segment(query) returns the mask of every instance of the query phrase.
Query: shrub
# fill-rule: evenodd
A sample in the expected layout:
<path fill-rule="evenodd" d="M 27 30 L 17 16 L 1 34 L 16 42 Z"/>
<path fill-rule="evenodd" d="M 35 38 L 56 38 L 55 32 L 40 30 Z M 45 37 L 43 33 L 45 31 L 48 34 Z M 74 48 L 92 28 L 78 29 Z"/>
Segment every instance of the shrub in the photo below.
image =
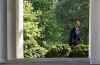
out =
<path fill-rule="evenodd" d="M 25 40 L 24 47 L 24 57 L 27 58 L 36 58 L 45 57 L 45 55 L 47 52 L 47 50 L 45 48 L 41 47 L 39 46 L 41 45 L 37 45 L 39 44 L 34 40 L 29 41 L 31 40 L 27 40 L 26 42 Z"/>
<path fill-rule="evenodd" d="M 88 45 L 84 44 L 80 44 L 75 47 L 73 49 L 70 55 L 73 57 L 88 57 Z"/>
<path fill-rule="evenodd" d="M 45 48 L 39 47 L 34 47 L 36 48 L 26 49 L 24 54 L 25 58 L 41 58 L 45 57 L 45 55 L 47 51 Z"/>
<path fill-rule="evenodd" d="M 46 55 L 46 57 L 50 57 L 48 58 L 53 57 L 68 57 L 71 51 L 71 49 L 69 45 L 67 44 L 56 44 L 58 45 L 53 45 L 49 50 Z"/>

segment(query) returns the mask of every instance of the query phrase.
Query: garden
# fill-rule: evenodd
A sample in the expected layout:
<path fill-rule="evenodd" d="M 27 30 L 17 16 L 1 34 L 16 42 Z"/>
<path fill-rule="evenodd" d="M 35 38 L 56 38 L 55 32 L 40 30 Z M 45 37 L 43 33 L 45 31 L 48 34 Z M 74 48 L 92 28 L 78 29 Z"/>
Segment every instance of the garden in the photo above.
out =
<path fill-rule="evenodd" d="M 48 58 L 67 57 L 88 57 L 88 51 L 89 33 L 89 0 L 24 0 L 24 57 L 27 58 Z M 80 24 L 81 22 L 80 29 L 80 36 L 81 40 L 78 42 L 78 46 L 77 44 L 73 49 L 69 44 L 69 37 L 70 31 L 74 25 L 74 24 L 77 19 L 80 19 Z"/>

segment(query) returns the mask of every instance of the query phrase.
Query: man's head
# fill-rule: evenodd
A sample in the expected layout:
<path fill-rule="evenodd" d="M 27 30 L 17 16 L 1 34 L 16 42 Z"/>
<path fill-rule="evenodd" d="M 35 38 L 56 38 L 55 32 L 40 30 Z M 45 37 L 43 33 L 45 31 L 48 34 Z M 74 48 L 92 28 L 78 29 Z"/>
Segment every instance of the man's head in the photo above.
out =
<path fill-rule="evenodd" d="M 75 27 L 79 27 L 80 25 L 80 21 L 78 20 L 76 20 Z"/>

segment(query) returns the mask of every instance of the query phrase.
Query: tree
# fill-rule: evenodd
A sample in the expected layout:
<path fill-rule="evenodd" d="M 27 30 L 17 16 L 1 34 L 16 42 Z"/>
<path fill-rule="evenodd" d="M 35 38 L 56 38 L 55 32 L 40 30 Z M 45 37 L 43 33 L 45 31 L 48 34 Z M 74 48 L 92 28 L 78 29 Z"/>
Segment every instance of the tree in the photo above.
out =
<path fill-rule="evenodd" d="M 70 0 L 59 0 L 57 4 L 56 10 L 57 18 L 57 22 L 62 25 L 63 29 L 63 33 L 62 38 L 64 41 L 65 42 L 69 41 L 68 40 L 70 31 L 73 26 L 73 25 L 77 19 L 79 19 L 81 23 L 80 29 L 81 33 L 80 31 L 81 35 L 80 33 L 81 37 L 81 38 L 84 42 L 88 42 L 88 37 L 89 25 L 89 21 L 88 23 L 89 19 L 89 0 L 72 0 L 74 1 Z"/>
<path fill-rule="evenodd" d="M 33 6 L 32 8 L 32 3 L 29 1 L 24 1 L 24 22 L 37 22 L 38 18 L 38 16 L 42 15 L 41 10 L 39 13 L 35 12 L 33 12 L 34 10 Z"/>
<path fill-rule="evenodd" d="M 41 33 L 40 35 L 41 29 L 39 29 L 38 24 L 38 22 L 35 22 L 38 20 L 38 16 L 41 15 L 41 12 L 37 13 L 32 11 L 34 11 L 34 8 L 32 7 L 32 3 L 28 1 L 24 1 L 24 57 L 27 58 L 34 58 L 45 57 L 45 55 L 47 51 L 45 48 L 41 47 L 40 46 L 37 40 L 36 39 L 41 37 Z"/>

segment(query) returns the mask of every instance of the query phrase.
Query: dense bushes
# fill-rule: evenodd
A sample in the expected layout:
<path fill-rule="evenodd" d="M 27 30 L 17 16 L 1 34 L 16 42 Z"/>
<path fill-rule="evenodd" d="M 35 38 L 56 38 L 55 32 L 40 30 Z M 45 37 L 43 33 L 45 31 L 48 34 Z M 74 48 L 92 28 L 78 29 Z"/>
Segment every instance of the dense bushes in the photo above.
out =
<path fill-rule="evenodd" d="M 78 45 L 72 49 L 72 51 L 70 55 L 73 57 L 88 57 L 88 45 L 84 44 L 80 44 Z"/>
<path fill-rule="evenodd" d="M 44 58 L 47 51 L 45 48 L 39 47 L 33 47 L 35 48 L 28 49 L 24 51 L 24 57 L 27 58 Z"/>
<path fill-rule="evenodd" d="M 40 44 L 39 46 L 35 40 L 26 40 L 24 44 L 24 57 L 27 58 L 37 58 L 44 57 L 47 52 L 47 50 L 45 48 L 41 47 L 40 48 Z"/>
<path fill-rule="evenodd" d="M 33 41 L 29 42 L 31 41 L 26 41 L 24 44 L 24 50 L 25 48 L 24 53 L 25 58 L 39 58 L 44 57 L 48 58 L 59 57 L 88 57 L 88 45 L 84 44 L 79 44 L 75 47 L 72 49 L 71 48 L 68 44 L 59 44 L 53 45 L 52 48 L 51 46 L 49 50 L 48 48 L 48 50 L 42 47 L 39 47 L 41 46 L 37 44 L 36 41 Z"/>
<path fill-rule="evenodd" d="M 72 49 L 71 48 L 68 44 L 56 44 L 58 45 L 53 45 L 49 50 L 46 55 L 46 57 L 52 58 L 53 57 L 88 57 L 88 45 L 86 44 L 79 44 Z"/>
<path fill-rule="evenodd" d="M 45 48 L 41 47 L 40 46 L 37 40 L 35 39 L 40 38 L 41 38 L 41 33 L 40 35 L 41 31 L 41 30 L 38 25 L 39 22 L 35 22 L 37 21 L 37 17 L 42 14 L 41 13 L 40 11 L 39 13 L 33 12 L 34 10 L 33 6 L 32 8 L 32 3 L 27 1 L 24 1 L 24 23 L 25 21 L 24 26 L 24 57 L 27 58 L 37 58 L 44 57 L 47 51 Z"/>
<path fill-rule="evenodd" d="M 71 49 L 69 45 L 67 44 L 56 44 L 58 45 L 54 45 L 51 47 L 46 55 L 46 57 L 68 57 L 71 51 Z"/>

